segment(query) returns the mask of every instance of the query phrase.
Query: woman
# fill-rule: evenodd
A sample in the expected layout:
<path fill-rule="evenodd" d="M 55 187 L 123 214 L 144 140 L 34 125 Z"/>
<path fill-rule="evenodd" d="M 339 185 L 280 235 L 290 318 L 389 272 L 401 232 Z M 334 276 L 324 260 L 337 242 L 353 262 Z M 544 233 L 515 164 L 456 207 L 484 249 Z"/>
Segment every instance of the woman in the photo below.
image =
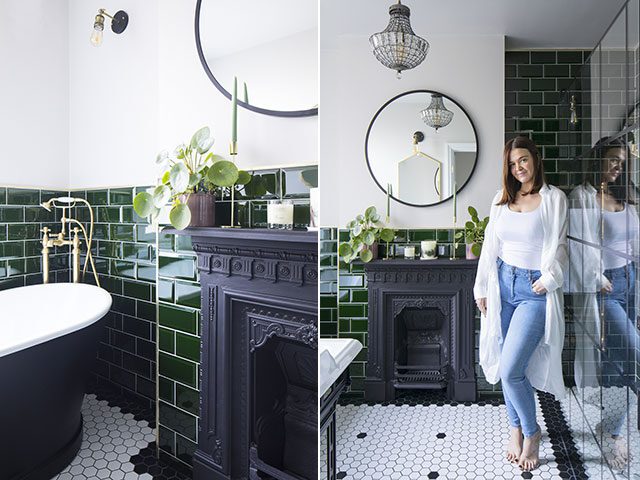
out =
<path fill-rule="evenodd" d="M 537 468 L 539 461 L 540 428 L 536 420 L 534 388 L 551 393 L 561 399 L 565 393 L 561 367 L 561 355 L 564 339 L 563 293 L 562 288 L 567 260 L 566 221 L 567 203 L 565 195 L 558 189 L 545 183 L 541 157 L 535 144 L 527 137 L 516 137 L 505 144 L 503 155 L 502 187 L 493 200 L 474 287 L 474 295 L 482 316 L 480 336 L 480 362 L 487 380 L 493 384 L 501 380 L 511 431 L 506 457 L 511 462 L 517 462 L 521 469 L 528 471 Z"/>
<path fill-rule="evenodd" d="M 570 237 L 575 238 L 570 243 L 571 268 L 567 288 L 573 295 L 576 342 L 575 375 L 576 385 L 595 396 L 606 405 L 601 414 L 601 423 L 595 428 L 602 437 L 603 451 L 612 468 L 622 470 L 631 458 L 622 430 L 626 422 L 626 399 L 617 402 L 616 397 L 627 395 L 624 389 L 614 387 L 631 387 L 632 391 L 638 391 L 635 382 L 635 363 L 640 363 L 640 337 L 632 319 L 636 319 L 635 292 L 636 265 L 631 261 L 638 256 L 639 217 L 634 205 L 637 201 L 637 190 L 633 184 L 626 186 L 625 170 L 630 151 L 623 140 L 604 137 L 594 145 L 595 159 L 588 160 L 583 170 L 588 173 L 586 180 L 569 194 Z M 594 339 L 601 339 L 602 345 L 594 345 Z"/>

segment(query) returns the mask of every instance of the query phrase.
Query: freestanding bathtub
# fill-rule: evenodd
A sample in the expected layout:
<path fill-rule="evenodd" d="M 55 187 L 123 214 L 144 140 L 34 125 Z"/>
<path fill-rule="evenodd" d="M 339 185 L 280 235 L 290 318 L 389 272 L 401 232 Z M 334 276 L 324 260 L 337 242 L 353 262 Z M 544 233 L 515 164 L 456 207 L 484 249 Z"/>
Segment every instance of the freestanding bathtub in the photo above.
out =
<path fill-rule="evenodd" d="M 81 408 L 86 380 L 95 359 L 101 330 L 102 319 L 111 306 L 111 298 L 108 292 L 95 286 L 85 284 L 60 283 L 15 288 L 0 292 L 0 480 L 48 480 L 65 468 L 75 456 L 82 442 L 82 423 Z"/>

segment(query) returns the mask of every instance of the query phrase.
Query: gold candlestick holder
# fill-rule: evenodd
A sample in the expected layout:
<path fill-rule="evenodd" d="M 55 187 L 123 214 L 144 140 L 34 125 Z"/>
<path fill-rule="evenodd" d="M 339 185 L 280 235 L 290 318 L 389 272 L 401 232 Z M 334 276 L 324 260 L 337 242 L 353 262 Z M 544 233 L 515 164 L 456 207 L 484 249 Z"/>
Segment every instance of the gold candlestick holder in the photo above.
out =
<path fill-rule="evenodd" d="M 457 220 L 455 215 L 453 218 L 453 238 L 452 251 L 449 259 L 451 260 L 455 260 L 457 259 L 456 254 L 457 245 L 456 236 L 456 230 Z"/>
<path fill-rule="evenodd" d="M 235 210 L 234 206 L 235 198 L 235 184 L 230 187 L 231 191 L 231 210 L 230 225 L 223 226 L 222 228 L 240 228 L 240 226 L 235 224 Z M 233 157 L 237 156 L 237 141 L 231 141 L 230 144 L 230 155 Z M 235 158 L 234 160 L 235 164 Z"/>

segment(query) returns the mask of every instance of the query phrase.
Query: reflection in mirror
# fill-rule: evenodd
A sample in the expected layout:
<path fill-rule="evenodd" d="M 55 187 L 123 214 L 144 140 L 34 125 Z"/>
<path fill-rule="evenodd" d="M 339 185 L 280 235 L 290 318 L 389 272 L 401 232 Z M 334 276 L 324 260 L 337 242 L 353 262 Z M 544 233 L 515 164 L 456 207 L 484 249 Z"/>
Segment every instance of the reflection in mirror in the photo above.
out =
<path fill-rule="evenodd" d="M 458 192 L 467 183 L 475 167 L 477 156 L 477 138 L 474 126 L 465 111 L 453 100 L 437 92 L 418 90 L 404 93 L 388 101 L 374 116 L 367 133 L 365 151 L 370 172 L 379 187 L 400 202 L 411 205 L 424 206 L 437 204 L 451 197 L 455 188 Z"/>
<path fill-rule="evenodd" d="M 570 270 L 565 292 L 570 294 L 574 320 L 575 348 L 574 375 L 577 389 L 581 396 L 583 413 L 602 450 L 604 463 L 614 471 L 628 471 L 633 460 L 629 455 L 631 444 L 640 445 L 637 423 L 637 389 L 636 366 L 640 364 L 640 333 L 636 322 L 638 317 L 636 274 L 639 242 L 638 189 L 629 174 L 629 164 L 633 157 L 625 137 L 614 138 L 604 137 L 597 142 L 590 157 L 583 160 L 584 181 L 569 193 L 569 246 Z"/>
<path fill-rule="evenodd" d="M 236 0 L 232 2 L 224 2 L 217 0 L 198 0 L 199 16 L 199 39 L 203 58 L 217 87 L 229 93 L 233 90 L 234 77 L 238 78 L 238 100 L 260 109 L 284 112 L 303 112 L 317 108 L 318 98 L 318 33 L 317 0 L 276 0 L 269 2 L 254 0 Z"/>

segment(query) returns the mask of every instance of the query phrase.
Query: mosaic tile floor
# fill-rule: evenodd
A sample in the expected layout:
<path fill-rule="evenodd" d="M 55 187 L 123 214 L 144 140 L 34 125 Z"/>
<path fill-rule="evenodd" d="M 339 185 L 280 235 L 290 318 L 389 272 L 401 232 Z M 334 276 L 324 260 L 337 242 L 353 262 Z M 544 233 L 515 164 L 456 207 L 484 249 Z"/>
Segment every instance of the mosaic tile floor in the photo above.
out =
<path fill-rule="evenodd" d="M 95 394 L 86 394 L 84 400 L 82 410 L 84 425 L 84 434 L 81 449 L 70 465 L 51 480 L 92 480 L 96 479 L 125 480 L 139 479 L 144 480 L 158 479 L 163 480 L 186 480 L 190 477 L 184 473 L 178 472 L 170 466 L 158 461 L 155 455 L 155 443 L 156 437 L 153 423 L 141 418 L 150 416 L 142 409 L 134 415 L 131 408 L 114 406 L 107 400 L 97 398 Z"/>
<path fill-rule="evenodd" d="M 337 407 L 337 478 L 346 480 L 403 479 L 506 479 L 523 478 L 540 479 L 587 478 L 570 436 L 558 402 L 546 394 L 539 394 L 537 401 L 537 413 L 543 434 L 540 452 L 541 466 L 533 472 L 524 472 L 504 459 L 504 451 L 509 433 L 505 406 L 498 400 L 473 403 L 449 402 L 442 398 L 418 397 L 414 393 L 395 402 L 377 405 L 340 400 L 343 405 Z"/>
<path fill-rule="evenodd" d="M 576 442 L 577 449 L 584 460 L 585 469 L 590 478 L 607 479 L 625 479 L 640 480 L 640 432 L 634 427 L 637 423 L 637 399 L 636 395 L 629 395 L 628 401 L 626 390 L 617 386 L 605 389 L 587 387 L 583 389 L 573 389 L 571 394 L 561 401 L 561 405 L 564 415 L 567 419 Z M 616 445 L 608 435 L 602 435 L 602 422 L 613 421 L 617 418 L 621 418 L 624 423 L 621 434 L 629 439 L 628 449 L 633 457 L 627 462 L 619 462 L 619 456 L 614 454 Z M 601 401 L 605 408 L 601 409 L 599 405 Z M 625 413 L 628 409 L 629 414 L 627 419 Z M 632 434 L 627 437 L 628 430 Z"/>

